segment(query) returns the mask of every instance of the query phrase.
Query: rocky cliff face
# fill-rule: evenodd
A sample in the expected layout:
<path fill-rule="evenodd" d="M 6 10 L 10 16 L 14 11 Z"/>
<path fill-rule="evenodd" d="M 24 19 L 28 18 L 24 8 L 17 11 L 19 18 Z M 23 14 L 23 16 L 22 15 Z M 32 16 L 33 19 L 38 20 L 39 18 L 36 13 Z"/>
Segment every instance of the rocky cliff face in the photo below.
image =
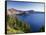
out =
<path fill-rule="evenodd" d="M 13 9 L 8 9 L 7 11 L 7 15 L 12 15 L 16 13 L 16 9 L 15 9 L 11 8 Z"/>

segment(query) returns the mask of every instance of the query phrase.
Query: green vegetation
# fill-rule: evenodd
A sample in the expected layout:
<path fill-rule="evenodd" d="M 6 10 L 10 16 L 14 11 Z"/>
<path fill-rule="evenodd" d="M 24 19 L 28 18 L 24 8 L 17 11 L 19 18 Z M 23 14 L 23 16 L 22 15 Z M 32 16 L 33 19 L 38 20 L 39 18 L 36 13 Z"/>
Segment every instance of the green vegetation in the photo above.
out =
<path fill-rule="evenodd" d="M 40 32 L 45 32 L 45 28 L 46 27 L 42 26 L 39 31 Z"/>
<path fill-rule="evenodd" d="M 7 16 L 7 33 L 26 33 L 30 31 L 30 25 L 23 21 L 21 21 L 18 19 L 11 16 Z"/>

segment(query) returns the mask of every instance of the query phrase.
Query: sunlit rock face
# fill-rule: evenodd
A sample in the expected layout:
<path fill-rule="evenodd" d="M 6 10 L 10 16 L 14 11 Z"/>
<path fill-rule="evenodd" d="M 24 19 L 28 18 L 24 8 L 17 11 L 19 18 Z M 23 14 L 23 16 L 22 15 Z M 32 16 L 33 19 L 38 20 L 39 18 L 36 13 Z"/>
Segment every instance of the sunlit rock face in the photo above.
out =
<path fill-rule="evenodd" d="M 23 11 L 14 9 L 15 8 L 10 8 L 12 9 L 7 9 L 7 15 L 10 15 L 21 14 L 23 13 Z"/>
<path fill-rule="evenodd" d="M 7 11 L 7 15 L 12 15 L 16 13 L 16 10 L 12 8 L 13 9 L 8 9 Z"/>

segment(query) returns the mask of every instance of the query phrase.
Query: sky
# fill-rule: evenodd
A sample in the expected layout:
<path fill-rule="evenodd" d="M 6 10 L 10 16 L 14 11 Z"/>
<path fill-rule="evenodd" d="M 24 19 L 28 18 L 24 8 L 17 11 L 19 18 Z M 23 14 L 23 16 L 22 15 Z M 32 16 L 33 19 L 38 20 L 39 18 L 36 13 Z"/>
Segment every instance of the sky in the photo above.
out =
<path fill-rule="evenodd" d="M 28 10 L 32 10 L 44 12 L 44 3 L 37 3 L 25 2 L 12 2 L 8 1 L 7 4 L 7 9 L 9 9 L 13 8 L 19 10 L 27 11 Z"/>

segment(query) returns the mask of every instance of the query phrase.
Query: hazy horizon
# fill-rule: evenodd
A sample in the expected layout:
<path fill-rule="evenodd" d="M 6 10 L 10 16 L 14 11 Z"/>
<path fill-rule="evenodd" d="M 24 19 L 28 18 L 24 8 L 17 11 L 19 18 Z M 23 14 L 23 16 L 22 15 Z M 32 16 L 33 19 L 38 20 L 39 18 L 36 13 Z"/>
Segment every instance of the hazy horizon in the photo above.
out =
<path fill-rule="evenodd" d="M 39 11 L 44 12 L 44 3 L 34 3 L 22 2 L 7 2 L 7 9 L 9 9 L 13 8 L 19 10 L 25 11 L 30 10 Z"/>

